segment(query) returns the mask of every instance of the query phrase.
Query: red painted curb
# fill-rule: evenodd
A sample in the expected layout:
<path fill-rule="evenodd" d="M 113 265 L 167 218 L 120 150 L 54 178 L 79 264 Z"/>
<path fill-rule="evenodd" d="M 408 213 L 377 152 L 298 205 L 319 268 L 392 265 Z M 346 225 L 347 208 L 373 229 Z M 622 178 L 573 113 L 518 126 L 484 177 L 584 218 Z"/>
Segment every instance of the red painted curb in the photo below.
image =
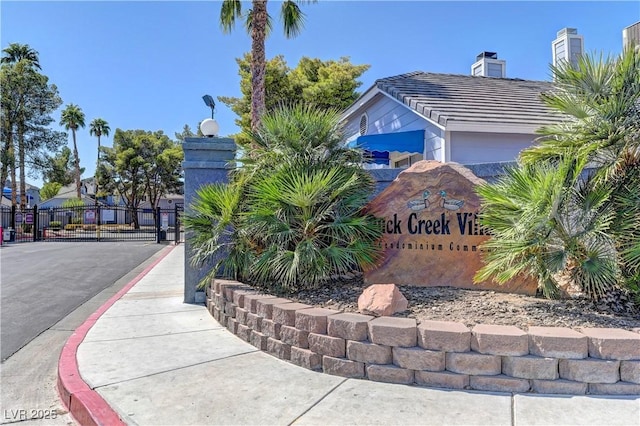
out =
<path fill-rule="evenodd" d="M 62 402 L 72 415 L 82 426 L 115 425 L 125 425 L 121 418 L 96 391 L 92 390 L 82 378 L 79 372 L 76 354 L 79 346 L 95 323 L 111 306 L 123 296 L 145 276 L 176 247 L 174 245 L 164 249 L 164 253 L 100 307 L 81 325 L 77 328 L 64 345 L 59 359 L 57 387 Z"/>

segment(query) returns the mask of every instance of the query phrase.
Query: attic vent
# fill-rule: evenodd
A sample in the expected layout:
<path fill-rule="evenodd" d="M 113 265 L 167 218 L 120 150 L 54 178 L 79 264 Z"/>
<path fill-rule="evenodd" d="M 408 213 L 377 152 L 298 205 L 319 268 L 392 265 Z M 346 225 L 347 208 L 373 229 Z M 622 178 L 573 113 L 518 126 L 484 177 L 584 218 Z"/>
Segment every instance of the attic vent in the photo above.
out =
<path fill-rule="evenodd" d="M 365 113 L 361 116 L 359 125 L 360 135 L 366 135 L 368 128 L 368 117 L 366 113 Z"/>

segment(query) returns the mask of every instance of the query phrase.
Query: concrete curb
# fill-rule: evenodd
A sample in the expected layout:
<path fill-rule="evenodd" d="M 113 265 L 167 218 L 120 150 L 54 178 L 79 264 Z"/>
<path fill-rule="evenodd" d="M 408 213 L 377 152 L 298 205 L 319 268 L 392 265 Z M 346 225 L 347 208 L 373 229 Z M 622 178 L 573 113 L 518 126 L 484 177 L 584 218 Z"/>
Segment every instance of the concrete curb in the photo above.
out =
<path fill-rule="evenodd" d="M 89 331 L 100 317 L 117 301 L 122 297 L 146 275 L 173 250 L 176 246 L 168 246 L 158 258 L 106 302 L 88 318 L 83 324 L 79 326 L 69 338 L 62 349 L 58 365 L 58 372 L 57 387 L 61 400 L 72 416 L 82 425 L 125 425 L 121 418 L 96 391 L 92 390 L 82 378 L 79 372 L 76 354 L 79 346 Z"/>

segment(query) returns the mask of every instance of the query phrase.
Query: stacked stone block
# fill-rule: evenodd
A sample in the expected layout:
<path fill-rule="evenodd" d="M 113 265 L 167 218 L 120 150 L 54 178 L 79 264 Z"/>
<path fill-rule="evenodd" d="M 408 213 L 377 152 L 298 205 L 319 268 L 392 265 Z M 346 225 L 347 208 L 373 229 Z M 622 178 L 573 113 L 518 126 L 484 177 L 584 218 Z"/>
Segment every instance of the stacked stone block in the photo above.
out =
<path fill-rule="evenodd" d="M 478 325 L 471 329 L 460 323 L 437 321 L 422 321 L 419 325 L 413 318 L 377 317 L 314 307 L 259 292 L 239 282 L 217 279 L 205 289 L 207 309 L 220 324 L 254 346 L 279 358 L 308 369 L 349 378 L 367 378 L 375 381 L 455 389 L 509 392 L 532 392 L 550 394 L 640 394 L 640 329 L 633 330 L 586 328 L 576 330 L 560 327 L 530 327 L 527 333 L 514 326 Z"/>

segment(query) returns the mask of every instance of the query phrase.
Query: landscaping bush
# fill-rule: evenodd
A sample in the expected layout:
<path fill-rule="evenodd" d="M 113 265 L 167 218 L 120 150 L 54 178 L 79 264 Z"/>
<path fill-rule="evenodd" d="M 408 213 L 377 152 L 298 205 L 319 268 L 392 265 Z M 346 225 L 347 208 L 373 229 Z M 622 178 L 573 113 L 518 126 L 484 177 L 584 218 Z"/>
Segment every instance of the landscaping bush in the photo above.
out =
<path fill-rule="evenodd" d="M 62 225 L 61 221 L 50 221 L 49 224 L 49 228 L 54 229 L 60 229 Z"/>
<path fill-rule="evenodd" d="M 72 217 L 70 221 L 71 224 L 82 224 L 82 218 L 78 217 Z"/>
<path fill-rule="evenodd" d="M 243 160 L 243 166 L 232 173 L 230 183 L 205 186 L 198 191 L 191 213 L 184 217 L 185 227 L 192 231 L 193 265 L 201 265 L 221 257 L 202 284 L 208 282 L 210 277 L 221 272 L 228 276 L 275 291 L 289 292 L 325 284 L 331 276 L 370 267 L 377 261 L 381 250 L 375 243 L 381 236 L 381 229 L 376 218 L 365 213 L 363 209 L 373 188 L 372 178 L 359 166 L 364 160 L 363 151 L 344 147 L 339 126 L 339 113 L 299 105 L 289 108 L 284 107 L 266 114 L 258 131 L 247 135 L 252 141 L 252 147 Z"/>
<path fill-rule="evenodd" d="M 479 280 L 494 278 L 503 283 L 520 272 L 535 276 L 543 293 L 548 296 L 558 295 L 560 280 L 576 285 L 588 296 L 614 306 L 624 305 L 630 291 L 640 300 L 640 196 L 637 191 L 640 186 L 640 51 L 631 48 L 615 59 L 597 60 L 588 55 L 580 56 L 577 67 L 567 63 L 553 69 L 557 90 L 543 95 L 543 100 L 550 106 L 566 115 L 568 120 L 561 124 L 542 128 L 540 143 L 521 154 L 519 169 L 511 170 L 495 187 L 483 186 L 478 190 L 483 202 L 480 221 L 493 233 L 492 239 L 484 245 L 492 251 L 484 258 L 487 262 L 475 277 Z"/>

